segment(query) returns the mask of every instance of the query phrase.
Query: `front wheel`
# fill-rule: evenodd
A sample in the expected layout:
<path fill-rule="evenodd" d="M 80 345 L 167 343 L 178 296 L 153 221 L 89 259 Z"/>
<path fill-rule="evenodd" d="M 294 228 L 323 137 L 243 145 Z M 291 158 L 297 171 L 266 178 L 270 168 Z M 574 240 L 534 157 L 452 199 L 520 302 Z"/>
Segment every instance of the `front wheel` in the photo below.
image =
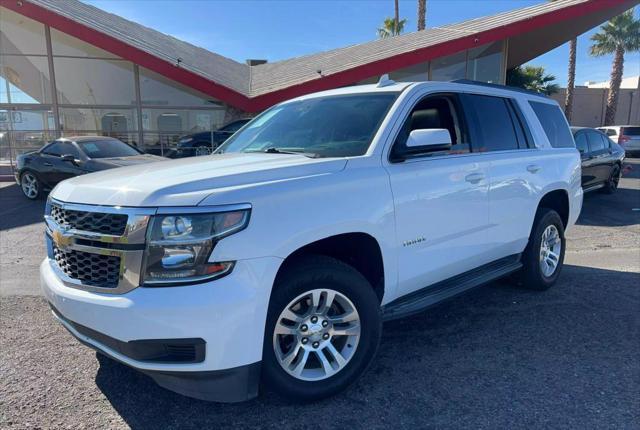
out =
<path fill-rule="evenodd" d="M 41 196 L 42 190 L 42 185 L 37 177 L 34 172 L 29 171 L 25 171 L 20 177 L 20 183 L 21 189 L 23 193 L 28 199 L 33 200 L 37 200 Z"/>
<path fill-rule="evenodd" d="M 300 401 L 310 401 L 326 397 L 341 391 L 358 378 L 366 369 L 375 355 L 381 334 L 381 318 L 379 301 L 369 282 L 355 269 L 335 259 L 322 256 L 314 256 L 302 259 L 290 265 L 278 279 L 273 291 L 266 324 L 263 357 L 263 378 L 267 386 L 288 399 Z"/>
<path fill-rule="evenodd" d="M 536 290 L 545 290 L 551 287 L 558 279 L 564 260 L 565 248 L 564 223 L 557 212 L 548 208 L 540 208 L 536 216 L 529 241 L 522 257 L 523 267 L 520 274 L 520 280 L 525 287 Z"/>

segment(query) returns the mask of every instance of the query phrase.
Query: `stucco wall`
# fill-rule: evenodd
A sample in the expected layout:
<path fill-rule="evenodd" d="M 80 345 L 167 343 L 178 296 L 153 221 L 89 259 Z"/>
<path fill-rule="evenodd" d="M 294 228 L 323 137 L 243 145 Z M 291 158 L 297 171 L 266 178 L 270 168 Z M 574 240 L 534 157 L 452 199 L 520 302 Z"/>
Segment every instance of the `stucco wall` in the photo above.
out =
<path fill-rule="evenodd" d="M 604 116 L 606 108 L 606 102 L 608 94 L 608 89 L 596 88 L 576 87 L 574 95 L 574 103 L 571 124 L 575 126 L 598 127 L 604 125 Z M 629 89 L 621 89 L 619 94 L 618 105 L 616 116 L 615 125 L 640 124 L 640 91 Z M 564 107 L 566 89 L 562 89 L 551 97 Z"/>

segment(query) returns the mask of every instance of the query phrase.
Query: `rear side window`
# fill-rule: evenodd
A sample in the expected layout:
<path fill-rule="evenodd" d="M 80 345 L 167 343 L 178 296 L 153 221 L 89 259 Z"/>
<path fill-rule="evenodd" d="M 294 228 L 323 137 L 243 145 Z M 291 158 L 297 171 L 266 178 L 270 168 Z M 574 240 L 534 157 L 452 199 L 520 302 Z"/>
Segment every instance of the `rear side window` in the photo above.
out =
<path fill-rule="evenodd" d="M 557 105 L 531 101 L 529 102 L 542 126 L 552 147 L 557 148 L 573 148 L 575 144 L 564 115 Z"/>
<path fill-rule="evenodd" d="M 464 97 L 464 108 L 465 112 L 470 118 L 470 123 L 473 130 L 473 152 L 484 152 L 510 150 L 515 150 L 519 148 L 518 134 L 515 129 L 521 125 L 514 123 L 512 119 L 515 115 L 508 104 L 508 101 L 499 97 L 480 95 L 472 95 L 466 94 Z M 525 138 L 520 129 L 521 139 Z"/>
<path fill-rule="evenodd" d="M 598 133 L 594 132 L 588 132 L 588 138 L 590 147 L 592 153 L 597 153 L 605 150 L 608 146 L 608 140 L 602 135 Z"/>
<path fill-rule="evenodd" d="M 79 152 L 73 144 L 69 142 L 54 142 L 42 150 L 42 153 L 49 155 L 61 157 L 63 155 L 74 155 L 77 159 L 79 156 Z"/>
<path fill-rule="evenodd" d="M 620 134 L 627 136 L 640 136 L 640 127 L 623 127 L 622 129 L 622 133 Z"/>

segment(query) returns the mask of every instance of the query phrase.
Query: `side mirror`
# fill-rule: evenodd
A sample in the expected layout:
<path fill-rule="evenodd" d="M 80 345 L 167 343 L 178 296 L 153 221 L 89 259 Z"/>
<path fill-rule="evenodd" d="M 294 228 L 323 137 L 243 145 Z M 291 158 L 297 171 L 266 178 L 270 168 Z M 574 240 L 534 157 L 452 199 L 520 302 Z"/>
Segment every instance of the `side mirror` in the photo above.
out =
<path fill-rule="evenodd" d="M 425 152 L 442 151 L 451 149 L 452 144 L 451 135 L 447 129 L 416 129 L 411 132 L 406 142 L 406 146 L 409 152 Z"/>
<path fill-rule="evenodd" d="M 79 160 L 76 159 L 74 155 L 70 154 L 65 154 L 61 156 L 61 160 L 67 162 L 69 162 L 75 165 L 77 165 L 79 164 Z"/>

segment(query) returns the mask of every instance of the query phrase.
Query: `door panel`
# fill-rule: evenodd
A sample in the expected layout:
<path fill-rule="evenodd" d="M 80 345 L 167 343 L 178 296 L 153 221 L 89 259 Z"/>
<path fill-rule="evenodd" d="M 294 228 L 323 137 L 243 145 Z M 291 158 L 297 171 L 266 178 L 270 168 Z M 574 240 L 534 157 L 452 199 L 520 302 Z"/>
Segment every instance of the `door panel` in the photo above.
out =
<path fill-rule="evenodd" d="M 582 169 L 581 183 L 583 188 L 587 188 L 591 186 L 596 182 L 597 174 L 595 164 L 596 160 L 593 160 L 586 131 L 581 131 L 576 134 L 575 138 L 576 146 L 580 153 L 581 157 L 581 171 Z"/>
<path fill-rule="evenodd" d="M 486 256 L 488 220 L 488 162 L 478 155 L 461 155 L 408 160 L 387 166 L 394 198 L 396 221 L 399 279 L 399 293 L 404 294 L 416 290 L 479 266 L 489 261 Z"/>
<path fill-rule="evenodd" d="M 541 192 L 545 185 L 557 180 L 555 169 L 549 167 L 553 165 L 552 152 L 535 149 L 491 153 L 489 195 L 489 218 L 491 226 L 488 233 L 489 252 L 493 260 L 522 252 L 527 244 Z"/>

